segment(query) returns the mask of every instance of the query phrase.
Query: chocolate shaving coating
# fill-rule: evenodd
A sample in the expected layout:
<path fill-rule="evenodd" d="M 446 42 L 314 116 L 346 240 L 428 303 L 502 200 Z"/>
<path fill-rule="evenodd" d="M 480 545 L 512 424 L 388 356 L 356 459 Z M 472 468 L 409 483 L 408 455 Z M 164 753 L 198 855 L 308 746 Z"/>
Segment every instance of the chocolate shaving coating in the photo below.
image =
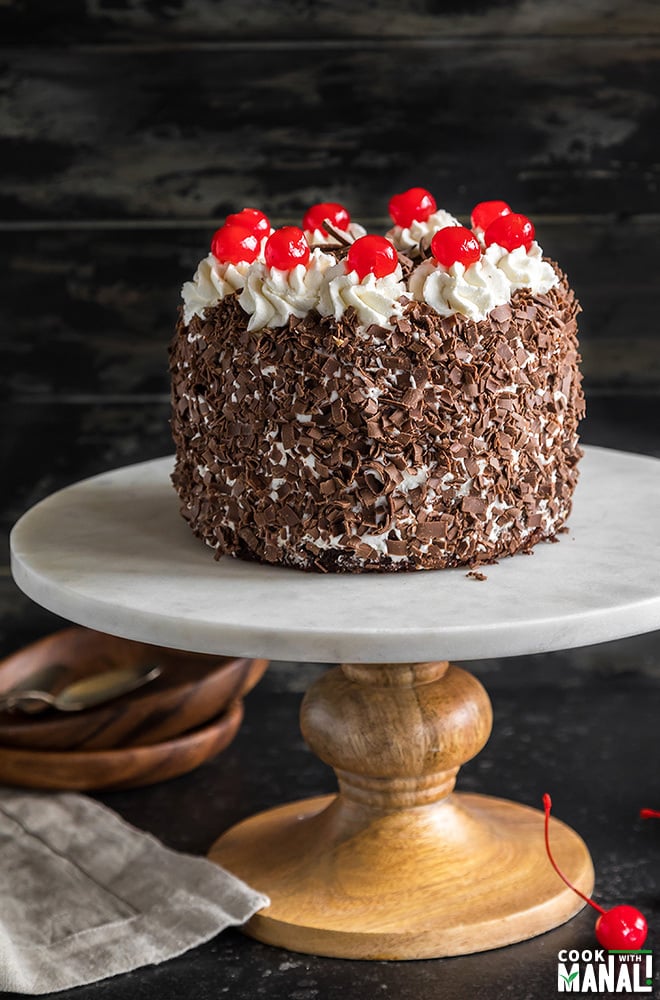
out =
<path fill-rule="evenodd" d="M 391 331 L 374 325 L 365 331 L 351 308 L 338 320 L 312 313 L 283 327 L 251 332 L 234 293 L 185 325 L 181 319 L 171 348 L 172 428 L 177 453 L 173 482 L 181 500 L 181 512 L 199 537 L 221 554 L 323 572 L 404 571 L 481 565 L 554 538 L 569 514 L 581 456 L 576 429 L 584 411 L 577 339 L 578 305 L 563 273 L 553 264 L 562 281 L 543 296 L 522 288 L 478 324 L 458 314 L 444 319 L 425 303 L 409 302 Z"/>

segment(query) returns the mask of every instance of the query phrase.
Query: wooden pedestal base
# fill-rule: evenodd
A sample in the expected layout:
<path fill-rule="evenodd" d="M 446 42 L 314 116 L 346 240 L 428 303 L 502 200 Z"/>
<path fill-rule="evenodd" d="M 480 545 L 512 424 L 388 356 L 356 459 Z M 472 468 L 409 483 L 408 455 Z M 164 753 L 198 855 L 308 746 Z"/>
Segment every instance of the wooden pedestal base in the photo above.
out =
<path fill-rule="evenodd" d="M 542 812 L 515 803 L 479 795 L 451 793 L 459 766 L 480 750 L 491 731 L 490 703 L 481 684 L 467 672 L 443 662 L 418 664 L 344 665 L 328 672 L 309 689 L 301 711 L 303 733 L 312 750 L 336 769 L 340 794 L 286 805 L 252 817 L 228 831 L 213 847 L 209 856 L 270 897 L 271 905 L 252 919 L 244 930 L 259 940 L 300 952 L 362 959 L 413 959 L 465 954 L 494 948 L 532 937 L 565 922 L 585 905 L 557 876 L 545 855 Z M 561 868 L 580 890 L 588 894 L 593 886 L 593 868 L 583 840 L 562 823 L 552 820 L 552 849 Z"/>

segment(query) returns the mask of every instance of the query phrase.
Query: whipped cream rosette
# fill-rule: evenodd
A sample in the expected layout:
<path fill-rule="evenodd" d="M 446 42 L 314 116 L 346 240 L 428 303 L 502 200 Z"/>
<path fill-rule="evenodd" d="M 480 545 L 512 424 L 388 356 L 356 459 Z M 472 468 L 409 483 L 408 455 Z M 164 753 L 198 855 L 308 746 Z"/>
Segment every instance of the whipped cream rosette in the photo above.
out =
<path fill-rule="evenodd" d="M 486 256 L 467 266 L 459 261 L 446 268 L 431 259 L 425 261 L 415 269 L 408 282 L 409 290 L 413 297 L 428 304 L 441 316 L 449 316 L 458 313 L 478 322 L 484 319 L 493 308 L 509 301 L 512 286 L 505 275 Z"/>
<path fill-rule="evenodd" d="M 248 269 L 243 289 L 237 301 L 249 316 L 248 330 L 259 330 L 266 326 L 271 327 L 284 326 L 292 315 L 301 318 L 317 307 L 326 284 L 325 275 L 335 262 L 335 257 L 316 248 L 312 250 L 306 263 L 299 263 L 290 268 L 269 267 L 265 262 L 258 262 Z"/>
<path fill-rule="evenodd" d="M 426 219 L 422 221 L 413 220 L 408 227 L 395 226 L 389 229 L 386 235 L 393 243 L 397 249 L 406 252 L 414 249 L 425 240 L 427 241 L 439 230 L 446 227 L 459 225 L 458 219 L 442 209 L 433 213 Z"/>
<path fill-rule="evenodd" d="M 353 308 L 361 325 L 366 328 L 373 325 L 391 329 L 393 319 L 401 316 L 403 312 L 402 298 L 407 296 L 406 286 L 403 279 L 401 266 L 397 263 L 395 270 L 390 274 L 379 277 L 369 271 L 361 278 L 355 270 L 346 271 L 345 263 L 341 262 L 326 272 L 317 308 L 321 316 L 332 316 L 336 319 L 340 318 L 348 308 Z"/>
<path fill-rule="evenodd" d="M 220 262 L 210 254 L 199 263 L 192 280 L 184 283 L 182 287 L 182 297 L 184 305 L 184 321 L 189 324 L 193 316 L 203 316 L 206 309 L 220 301 L 227 295 L 242 289 L 245 283 L 246 275 L 250 265 L 244 261 L 233 264 L 229 262 Z"/>
<path fill-rule="evenodd" d="M 543 294 L 556 285 L 559 279 L 551 264 L 543 258 L 543 251 L 537 242 L 533 241 L 529 249 L 521 246 L 509 251 L 495 244 L 491 244 L 484 253 L 484 258 L 492 262 L 508 281 L 512 290 L 520 288 L 530 288 L 533 292 Z"/>

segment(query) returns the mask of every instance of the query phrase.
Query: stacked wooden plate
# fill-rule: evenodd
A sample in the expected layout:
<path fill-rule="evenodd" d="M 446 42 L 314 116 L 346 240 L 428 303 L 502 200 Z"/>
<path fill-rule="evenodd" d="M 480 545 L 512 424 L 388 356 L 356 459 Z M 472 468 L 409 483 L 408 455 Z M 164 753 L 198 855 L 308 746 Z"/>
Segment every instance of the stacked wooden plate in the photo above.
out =
<path fill-rule="evenodd" d="M 0 695 L 55 666 L 52 694 L 81 678 L 115 668 L 159 664 L 162 674 L 146 686 L 108 702 L 77 712 L 60 712 L 51 708 L 37 715 L 0 711 L 0 783 L 43 789 L 85 790 L 138 787 L 187 773 L 227 747 L 238 732 L 243 716 L 242 697 L 258 682 L 269 664 L 267 660 L 223 657 L 195 654 L 139 643 L 74 626 L 51 635 L 0 661 Z"/>

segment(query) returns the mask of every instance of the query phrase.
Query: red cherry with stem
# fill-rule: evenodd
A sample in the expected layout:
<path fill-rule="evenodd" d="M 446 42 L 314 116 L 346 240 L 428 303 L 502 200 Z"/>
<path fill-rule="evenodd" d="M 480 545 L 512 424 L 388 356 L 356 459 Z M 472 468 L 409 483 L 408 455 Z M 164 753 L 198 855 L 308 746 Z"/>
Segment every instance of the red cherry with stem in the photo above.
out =
<path fill-rule="evenodd" d="M 387 238 L 376 235 L 368 235 L 361 237 L 351 244 L 346 257 L 345 268 L 347 273 L 355 271 L 361 281 L 366 275 L 372 274 L 377 278 L 382 278 L 394 272 L 398 264 L 398 257 L 396 249 Z"/>
<path fill-rule="evenodd" d="M 506 215 L 511 214 L 512 210 L 506 202 L 497 200 L 491 201 L 483 201 L 474 206 L 471 215 L 471 221 L 473 228 L 478 228 L 485 231 L 492 222 L 497 218 Z"/>
<path fill-rule="evenodd" d="M 614 907 L 600 916 L 596 923 L 596 936 L 600 944 L 609 950 L 639 950 L 643 945 L 646 939 L 648 931 L 647 922 L 641 913 L 634 907 L 623 904 Z"/>
<path fill-rule="evenodd" d="M 351 220 L 348 210 L 339 203 L 325 202 L 315 204 L 308 209 L 304 216 L 302 225 L 304 230 L 313 232 L 319 229 L 327 238 L 329 235 L 322 225 L 326 220 L 338 230 L 345 231 L 349 228 Z"/>
<path fill-rule="evenodd" d="M 225 225 L 238 225 L 250 230 L 261 239 L 265 236 L 269 235 L 271 228 L 268 217 L 258 209 L 247 207 L 237 213 L 233 213 L 227 216 L 225 221 Z"/>
<path fill-rule="evenodd" d="M 299 264 L 306 265 L 310 257 L 310 248 L 303 231 L 299 227 L 291 226 L 285 226 L 272 233 L 266 243 L 264 253 L 266 263 L 268 267 L 286 271 L 290 270 Z"/>
<path fill-rule="evenodd" d="M 640 811 L 640 818 L 644 819 L 653 818 L 660 818 L 660 810 L 656 810 L 647 808 L 642 808 Z"/>
<path fill-rule="evenodd" d="M 531 221 L 524 214 L 510 213 L 495 219 L 485 230 L 484 237 L 486 245 L 496 244 L 511 252 L 522 245 L 528 251 L 535 236 L 535 230 Z"/>
<path fill-rule="evenodd" d="M 552 804 L 550 796 L 546 793 L 542 796 L 545 815 L 545 845 L 550 862 L 562 881 L 587 903 L 600 913 L 595 926 L 595 931 L 598 942 L 607 950 L 637 950 L 642 947 L 647 937 L 648 929 L 646 918 L 635 908 L 626 904 L 618 905 L 607 911 L 571 884 L 559 868 L 552 855 L 549 842 L 549 821 Z"/>
<path fill-rule="evenodd" d="M 225 225 L 216 231 L 211 241 L 211 251 L 218 261 L 225 263 L 237 264 L 242 262 L 251 263 L 256 259 L 259 251 L 259 238 L 250 230 L 241 226 Z"/>
<path fill-rule="evenodd" d="M 437 206 L 434 198 L 426 189 L 415 187 L 393 196 L 389 201 L 389 213 L 395 224 L 403 228 L 409 228 L 414 221 L 423 222 L 427 220 L 432 213 L 436 211 Z"/>
<path fill-rule="evenodd" d="M 436 232 L 431 242 L 431 251 L 438 262 L 448 268 L 455 263 L 460 262 L 467 267 L 480 259 L 481 249 L 478 241 L 472 232 L 463 226 L 449 226 Z"/>

